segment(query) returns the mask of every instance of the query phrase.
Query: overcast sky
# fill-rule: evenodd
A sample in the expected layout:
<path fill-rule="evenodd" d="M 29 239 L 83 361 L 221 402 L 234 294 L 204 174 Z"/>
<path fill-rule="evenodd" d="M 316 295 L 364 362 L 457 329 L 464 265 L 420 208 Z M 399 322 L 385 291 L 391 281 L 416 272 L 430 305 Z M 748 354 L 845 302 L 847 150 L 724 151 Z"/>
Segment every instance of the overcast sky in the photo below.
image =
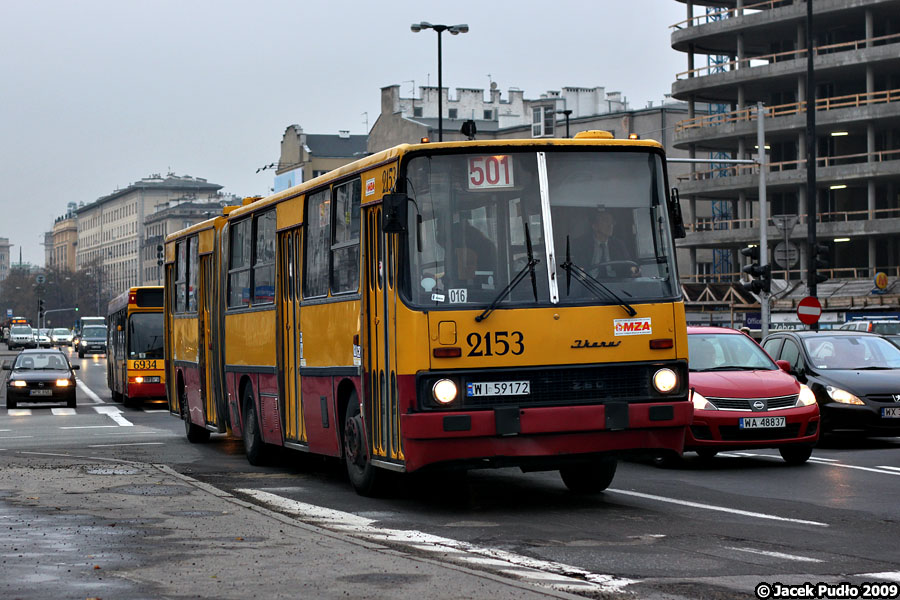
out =
<path fill-rule="evenodd" d="M 443 82 L 455 98 L 455 87 L 485 88 L 494 80 L 506 99 L 509 87 L 522 88 L 527 99 L 566 86 L 602 87 L 622 92 L 634 109 L 662 101 L 677 73 L 686 69 L 686 58 L 669 47 L 671 25 L 685 18 L 685 5 L 675 0 L 432 1 L 310 0 L 113 0 L 32 0 L 4 3 L 0 29 L 0 237 L 9 237 L 15 262 L 21 246 L 24 261 L 44 265 L 43 236 L 70 201 L 89 203 L 153 173 L 200 176 L 239 196 L 268 193 L 275 172 L 256 173 L 257 168 L 279 159 L 281 138 L 287 125 L 298 124 L 308 133 L 366 132 L 379 115 L 381 87 L 399 83 L 403 97 L 412 95 L 413 85 L 437 84 L 437 40 L 434 31 L 410 32 L 411 22 L 468 23 L 470 32 L 460 36 L 443 35 Z"/>

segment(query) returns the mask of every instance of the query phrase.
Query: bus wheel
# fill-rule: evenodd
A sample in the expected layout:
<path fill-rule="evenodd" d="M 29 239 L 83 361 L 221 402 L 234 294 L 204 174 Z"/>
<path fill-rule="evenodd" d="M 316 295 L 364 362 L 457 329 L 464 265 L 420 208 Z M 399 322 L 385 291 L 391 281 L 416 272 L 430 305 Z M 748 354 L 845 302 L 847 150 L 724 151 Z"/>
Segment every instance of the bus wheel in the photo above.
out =
<path fill-rule="evenodd" d="M 385 473 L 371 464 L 367 447 L 362 418 L 361 419 L 358 397 L 354 391 L 348 400 L 343 432 L 344 452 L 345 463 L 349 479 L 356 492 L 364 496 L 377 496 L 384 486 Z"/>
<path fill-rule="evenodd" d="M 206 429 L 196 425 L 191 422 L 189 413 L 187 400 L 183 391 L 180 395 L 180 400 L 182 416 L 184 423 L 186 436 L 189 442 L 194 443 L 203 443 L 208 441 L 211 433 Z"/>
<path fill-rule="evenodd" d="M 246 456 L 250 464 L 256 466 L 265 464 L 266 460 L 266 448 L 261 436 L 260 430 L 255 408 L 253 396 L 248 385 L 244 392 L 243 403 L 244 408 L 243 423 L 243 438 Z"/>
<path fill-rule="evenodd" d="M 563 482 L 570 491 L 577 493 L 595 493 L 603 491 L 612 483 L 617 467 L 617 459 L 609 457 L 585 463 L 575 464 L 561 468 L 560 473 Z"/>

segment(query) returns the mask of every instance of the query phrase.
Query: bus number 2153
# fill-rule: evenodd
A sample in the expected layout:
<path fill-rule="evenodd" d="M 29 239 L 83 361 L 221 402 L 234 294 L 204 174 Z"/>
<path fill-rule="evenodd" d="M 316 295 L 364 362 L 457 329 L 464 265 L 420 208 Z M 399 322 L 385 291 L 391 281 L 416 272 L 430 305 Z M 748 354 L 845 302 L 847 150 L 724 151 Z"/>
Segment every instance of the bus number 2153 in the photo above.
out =
<path fill-rule="evenodd" d="M 498 331 L 494 332 L 488 332 L 483 335 L 476 332 L 469 333 L 466 339 L 470 350 L 467 355 L 472 357 L 489 356 L 501 356 L 510 353 L 517 355 L 521 355 L 524 351 L 524 337 L 522 333 L 518 331 L 506 332 L 508 331 Z"/>

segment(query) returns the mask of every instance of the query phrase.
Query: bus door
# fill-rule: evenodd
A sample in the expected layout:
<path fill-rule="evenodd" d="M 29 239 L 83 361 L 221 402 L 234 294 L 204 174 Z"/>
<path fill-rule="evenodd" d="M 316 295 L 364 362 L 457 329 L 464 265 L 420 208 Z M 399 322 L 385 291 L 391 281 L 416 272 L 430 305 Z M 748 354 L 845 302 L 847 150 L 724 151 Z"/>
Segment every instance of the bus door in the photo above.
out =
<path fill-rule="evenodd" d="M 278 296 L 280 321 L 279 352 L 282 358 L 282 365 L 280 386 L 282 390 L 280 412 L 283 416 L 285 440 L 294 443 L 305 444 L 307 440 L 303 415 L 300 369 L 302 358 L 302 334 L 299 330 L 300 316 L 299 289 L 299 273 L 301 241 L 300 228 L 295 228 L 279 234 L 280 251 L 278 269 L 281 288 Z"/>
<path fill-rule="evenodd" d="M 384 234 L 382 230 L 382 209 L 380 205 L 366 209 L 366 318 L 365 363 L 367 388 L 364 393 L 369 401 L 366 405 L 366 418 L 369 443 L 375 458 L 389 461 L 402 460 L 399 430 L 399 411 L 396 399 L 396 345 L 394 337 L 396 333 L 394 322 L 396 314 L 396 263 L 394 250 L 397 236 Z"/>
<path fill-rule="evenodd" d="M 211 327 L 213 295 L 213 262 L 211 253 L 199 257 L 199 300 L 198 337 L 199 341 L 198 356 L 201 391 L 201 396 L 204 400 L 207 425 L 213 425 L 222 430 L 220 425 L 213 382 L 211 353 L 212 347 Z"/>

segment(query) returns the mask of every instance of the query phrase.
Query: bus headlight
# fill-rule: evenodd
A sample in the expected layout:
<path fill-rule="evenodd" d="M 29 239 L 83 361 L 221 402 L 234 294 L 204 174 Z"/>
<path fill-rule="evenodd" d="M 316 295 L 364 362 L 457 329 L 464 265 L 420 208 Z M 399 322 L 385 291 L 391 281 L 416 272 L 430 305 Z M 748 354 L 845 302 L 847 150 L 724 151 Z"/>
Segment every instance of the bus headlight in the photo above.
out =
<path fill-rule="evenodd" d="M 667 394 L 674 390 L 678 384 L 678 378 L 674 371 L 668 368 L 661 368 L 653 375 L 653 382 L 654 386 L 660 393 Z"/>
<path fill-rule="evenodd" d="M 458 389 L 456 383 L 449 379 L 441 379 L 436 381 L 432 388 L 432 393 L 435 401 L 442 405 L 446 405 L 452 403 L 456 398 L 458 394 Z"/>

